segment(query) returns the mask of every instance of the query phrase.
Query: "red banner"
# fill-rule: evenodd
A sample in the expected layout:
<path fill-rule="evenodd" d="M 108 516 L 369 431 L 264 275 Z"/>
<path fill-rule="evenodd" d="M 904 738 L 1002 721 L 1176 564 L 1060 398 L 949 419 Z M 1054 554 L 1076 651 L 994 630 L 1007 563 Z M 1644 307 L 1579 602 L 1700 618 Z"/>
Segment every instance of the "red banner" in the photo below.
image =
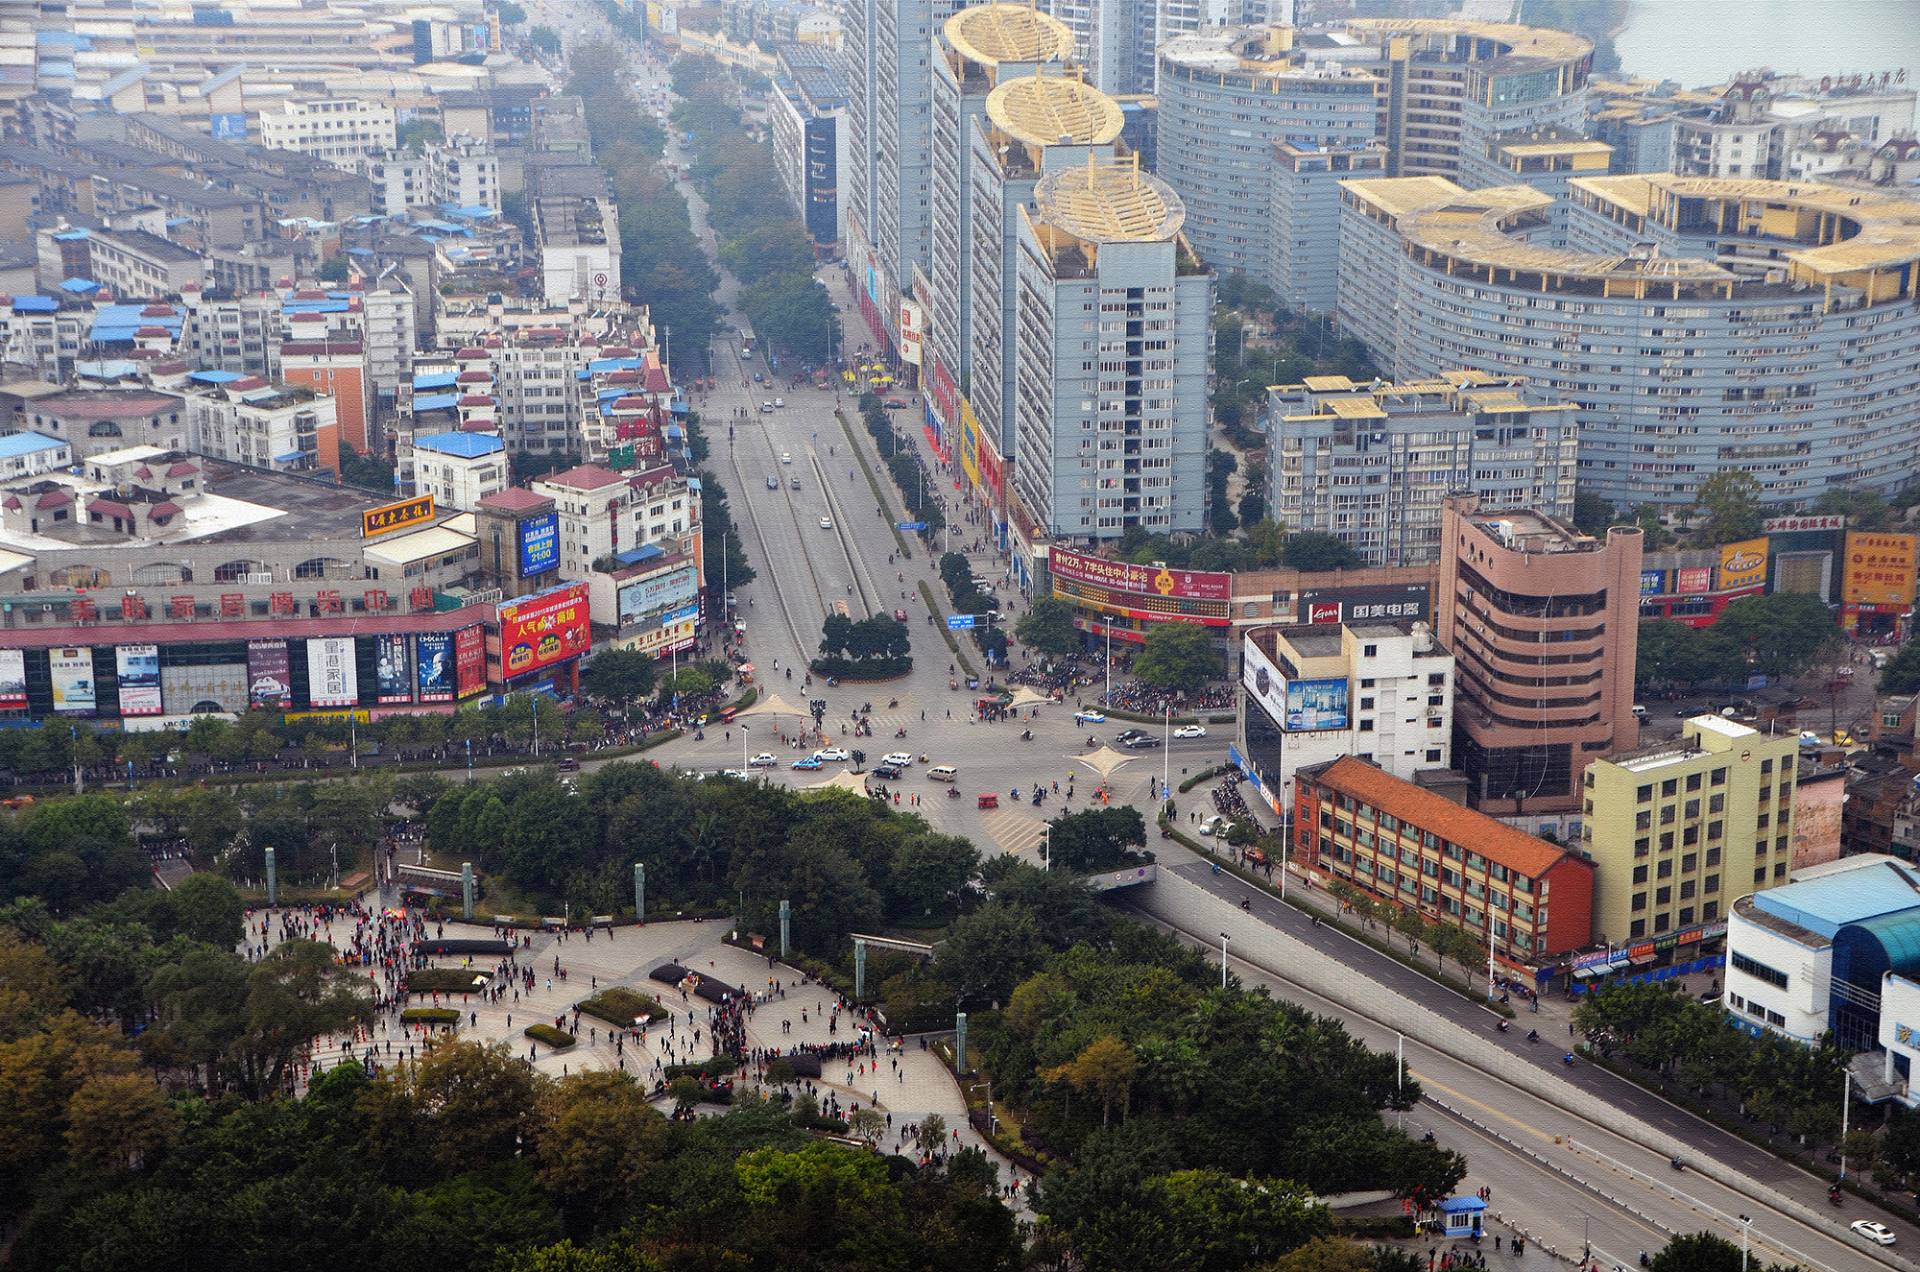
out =
<path fill-rule="evenodd" d="M 1059 578 L 1142 595 L 1198 600 L 1227 601 L 1231 599 L 1233 575 L 1226 572 L 1202 571 L 1138 565 L 1106 559 L 1056 547 L 1050 553 L 1050 570 Z"/>
<path fill-rule="evenodd" d="M 462 699 L 486 689 L 486 657 L 484 628 L 478 625 L 458 629 L 455 635 L 455 653 L 457 682 L 456 695 Z"/>
<path fill-rule="evenodd" d="M 585 654 L 590 646 L 590 621 L 587 585 L 576 583 L 563 585 L 532 596 L 500 604 L 497 611 L 500 626 L 502 681 L 533 673 L 577 655 Z"/>

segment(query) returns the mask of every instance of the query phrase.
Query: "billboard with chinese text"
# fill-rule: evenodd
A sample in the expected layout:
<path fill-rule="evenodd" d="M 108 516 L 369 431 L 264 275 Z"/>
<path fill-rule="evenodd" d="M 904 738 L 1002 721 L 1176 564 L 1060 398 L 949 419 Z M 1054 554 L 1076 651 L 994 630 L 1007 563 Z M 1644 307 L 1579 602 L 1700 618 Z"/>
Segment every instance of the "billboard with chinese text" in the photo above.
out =
<path fill-rule="evenodd" d="M 478 625 L 460 628 L 454 635 L 456 672 L 456 694 L 462 699 L 486 690 L 486 653 L 484 628 Z"/>
<path fill-rule="evenodd" d="M 1050 552 L 1050 570 L 1058 578 L 1136 595 L 1200 600 L 1227 601 L 1231 599 L 1233 575 L 1226 572 L 1179 569 L 1117 561 L 1056 547 Z"/>
<path fill-rule="evenodd" d="M 359 700 L 358 675 L 353 638 L 310 638 L 306 643 L 309 680 L 309 705 L 316 708 L 354 706 Z"/>
<path fill-rule="evenodd" d="M 1881 607 L 1900 611 L 1912 606 L 1915 598 L 1916 538 L 1910 534 L 1848 531 L 1845 537 L 1845 564 L 1842 585 L 1842 600 L 1847 605 Z"/>
<path fill-rule="evenodd" d="M 575 583 L 562 585 L 528 597 L 500 603 L 497 608 L 500 636 L 500 654 L 503 680 L 531 674 L 588 651 L 590 644 L 590 621 L 587 585 Z"/>
<path fill-rule="evenodd" d="M 519 522 L 519 575 L 524 579 L 558 567 L 557 513 L 549 511 Z"/>
<path fill-rule="evenodd" d="M 412 701 L 412 674 L 409 662 L 409 640 L 405 634 L 393 633 L 375 637 L 375 669 L 377 702 L 384 704 L 404 703 Z"/>
<path fill-rule="evenodd" d="M 54 711 L 63 714 L 92 714 L 96 709 L 96 692 L 93 650 L 89 647 L 66 647 L 49 649 L 49 667 Z"/>
<path fill-rule="evenodd" d="M 160 715 L 163 711 L 159 652 L 156 644 L 119 645 L 116 649 L 116 667 L 122 716 Z"/>
<path fill-rule="evenodd" d="M 453 701 L 456 695 L 456 681 L 454 633 L 422 633 L 415 638 L 417 701 L 425 703 Z"/>
<path fill-rule="evenodd" d="M 1349 696 L 1348 681 L 1342 678 L 1287 681 L 1286 687 L 1284 729 L 1293 732 L 1347 729 L 1349 721 Z"/>
<path fill-rule="evenodd" d="M 26 707 L 28 703 L 26 684 L 24 651 L 17 649 L 0 649 L 0 709 L 17 709 Z"/>
<path fill-rule="evenodd" d="M 291 706 L 292 700 L 288 643 L 283 639 L 249 640 L 247 654 L 248 701 L 251 708 L 283 710 Z"/>
<path fill-rule="evenodd" d="M 618 621 L 623 626 L 663 609 L 683 605 L 698 595 L 698 581 L 694 565 L 688 564 L 619 585 L 618 594 Z"/>

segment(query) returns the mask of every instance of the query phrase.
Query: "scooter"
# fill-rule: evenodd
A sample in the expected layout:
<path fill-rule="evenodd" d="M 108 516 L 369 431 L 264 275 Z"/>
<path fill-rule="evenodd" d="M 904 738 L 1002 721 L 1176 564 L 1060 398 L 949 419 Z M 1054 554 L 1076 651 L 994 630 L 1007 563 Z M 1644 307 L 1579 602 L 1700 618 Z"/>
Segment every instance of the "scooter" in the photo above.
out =
<path fill-rule="evenodd" d="M 1509 1022 L 1504 1019 L 1500 1019 L 1496 1024 L 1497 1030 L 1504 1035 L 1509 1029 Z"/>
<path fill-rule="evenodd" d="M 896 728 L 895 738 L 905 738 L 907 735 L 907 730 L 903 727 Z"/>
<path fill-rule="evenodd" d="M 1562 1062 L 1564 1066 L 1570 1068 L 1575 1067 L 1576 1062 L 1573 1054 L 1569 1052 L 1563 1056 Z"/>
<path fill-rule="evenodd" d="M 1032 732 L 1029 728 L 1028 730 L 1023 730 L 1021 737 L 1023 741 L 1032 741 Z"/>

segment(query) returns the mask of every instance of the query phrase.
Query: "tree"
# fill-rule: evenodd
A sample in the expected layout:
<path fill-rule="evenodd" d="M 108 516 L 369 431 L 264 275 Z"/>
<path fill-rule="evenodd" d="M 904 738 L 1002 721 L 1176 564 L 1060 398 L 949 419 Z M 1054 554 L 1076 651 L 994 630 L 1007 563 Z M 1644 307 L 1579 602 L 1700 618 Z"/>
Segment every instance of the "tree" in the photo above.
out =
<path fill-rule="evenodd" d="M 1374 1251 L 1348 1238 L 1321 1236 L 1290 1251 L 1268 1266 L 1266 1272 L 1378 1272 Z M 1417 1262 L 1423 1272 L 1425 1265 L 1423 1259 Z"/>
<path fill-rule="evenodd" d="M 1883 531 L 1892 528 L 1894 520 L 1893 508 L 1887 500 L 1876 492 L 1853 487 L 1843 486 L 1826 489 L 1814 502 L 1811 510 L 1816 513 L 1845 515 L 1850 529 L 1865 531 Z"/>
<path fill-rule="evenodd" d="M 971 842 L 962 837 L 926 832 L 902 840 L 888 877 L 889 911 L 899 919 L 948 914 L 956 905 L 979 864 L 979 854 Z"/>
<path fill-rule="evenodd" d="M 342 441 L 340 445 L 340 479 L 345 484 L 382 494 L 391 494 L 395 487 L 393 467 L 377 456 L 358 452 L 348 442 Z"/>
<path fill-rule="evenodd" d="M 1017 637 L 1023 644 L 1046 654 L 1065 655 L 1078 646 L 1080 637 L 1073 623 L 1075 610 L 1068 602 L 1049 596 L 1034 602 L 1018 620 L 1015 627 Z"/>
<path fill-rule="evenodd" d="M 613 1211 L 631 1201 L 665 1151 L 668 1124 L 647 1102 L 646 1094 L 629 1075 L 602 1071 L 582 1073 L 561 1079 L 539 1093 L 535 1152 L 541 1184 L 585 1221 Z"/>
<path fill-rule="evenodd" d="M 985 1005 L 1005 1001 L 1016 985 L 1041 966 L 1047 950 L 1033 911 L 996 899 L 957 920 L 939 951 L 937 969 L 953 987 L 961 1004 Z"/>
<path fill-rule="evenodd" d="M 70 1159 L 99 1174 L 116 1174 L 139 1169 L 152 1157 L 164 1150 L 175 1139 L 177 1118 L 161 1091 L 149 1078 L 133 1074 L 101 1074 L 85 1080 L 68 1100 L 66 1142 Z"/>
<path fill-rule="evenodd" d="M 402 123 L 397 130 L 397 143 L 399 148 L 417 154 L 423 153 L 426 144 L 444 142 L 444 127 L 437 121 L 425 118 L 415 118 Z"/>
<path fill-rule="evenodd" d="M 1821 647 L 1836 631 L 1832 614 L 1820 597 L 1797 593 L 1775 593 L 1770 595 L 1742 597 L 1728 604 L 1713 627 L 1742 646 L 1753 669 L 1774 677 L 1797 675 L 1809 668 Z"/>
<path fill-rule="evenodd" d="M 1612 503 L 1604 497 L 1592 492 L 1576 489 L 1572 519 L 1575 528 L 1583 533 L 1600 538 L 1614 521 L 1614 509 Z"/>
<path fill-rule="evenodd" d="M 1074 872 L 1087 872 L 1118 868 L 1142 860 L 1137 850 L 1144 847 L 1146 840 L 1145 823 L 1141 811 L 1129 805 L 1084 811 L 1055 818 L 1049 825 L 1048 850 L 1052 869 Z"/>
<path fill-rule="evenodd" d="M 884 1115 L 870 1106 L 863 1106 L 852 1111 L 848 1118 L 849 1129 L 852 1134 L 872 1148 L 877 1146 L 887 1127 Z"/>
<path fill-rule="evenodd" d="M 1147 634 L 1143 648 L 1134 660 L 1133 669 L 1139 679 L 1158 688 L 1184 693 L 1197 690 L 1221 674 L 1221 662 L 1208 629 L 1196 623 L 1167 622 L 1153 624 Z"/>
<path fill-rule="evenodd" d="M 256 1097 L 284 1088 L 297 1054 L 315 1038 L 372 1019 L 368 981 L 336 962 L 333 946 L 296 939 L 276 947 L 254 965 L 248 975 L 242 1018 L 244 1032 L 237 1042 L 239 1079 L 243 1090 Z"/>
<path fill-rule="evenodd" d="M 1326 1234 L 1331 1222 L 1327 1209 L 1290 1182 L 1276 1179 L 1238 1178 L 1213 1168 L 1176 1171 L 1148 1182 L 1145 1190 L 1148 1214 L 1153 1217 L 1178 1265 L 1200 1272 L 1236 1272 L 1259 1259 L 1294 1248 L 1310 1238 Z M 1171 1266 L 1154 1259 L 1150 1265 Z"/>
<path fill-rule="evenodd" d="M 497 0 L 495 8 L 502 24 L 511 26 L 520 24 L 526 20 L 526 10 L 514 0 Z"/>
<path fill-rule="evenodd" d="M 1318 532 L 1295 532 L 1287 537 L 1284 550 L 1284 562 L 1290 568 L 1309 573 L 1361 568 L 1365 560 L 1345 541 L 1334 535 Z"/>
<path fill-rule="evenodd" d="M 1755 537 L 1761 533 L 1763 517 L 1761 484 L 1750 473 L 1740 470 L 1725 470 L 1714 474 L 1702 484 L 1693 512 L 1703 518 L 1695 528 L 1695 539 L 1703 546 L 1715 546 Z"/>
<path fill-rule="evenodd" d="M 1879 681 L 1880 692 L 1890 694 L 1906 694 L 1920 690 L 1920 642 L 1909 642 L 1899 649 L 1881 670 Z"/>
<path fill-rule="evenodd" d="M 222 949 L 232 949 L 240 942 L 244 928 L 244 903 L 237 889 L 226 878 L 202 872 L 190 875 L 174 888 L 170 896 L 181 933 L 195 940 Z"/>
<path fill-rule="evenodd" d="M 1653 1258 L 1651 1266 L 1654 1272 L 1741 1272 L 1746 1265 L 1739 1245 L 1709 1232 L 1676 1235 Z"/>
<path fill-rule="evenodd" d="M 1118 1038 L 1106 1035 L 1093 1041 L 1070 1062 L 1046 1071 L 1043 1075 L 1048 1081 L 1068 1085 L 1074 1090 L 1098 1099 L 1102 1107 L 1102 1126 L 1108 1125 L 1113 1104 L 1127 1102 L 1139 1066 L 1133 1049 Z"/>
<path fill-rule="evenodd" d="M 529 40 L 538 51 L 549 56 L 557 55 L 561 49 L 561 41 L 559 35 L 550 27 L 543 25 L 536 25 L 529 32 Z"/>
<path fill-rule="evenodd" d="M 587 666 L 587 682 L 590 692 L 609 701 L 627 704 L 643 699 L 653 688 L 657 674 L 657 662 L 652 656 L 638 650 L 609 648 L 593 655 Z"/>

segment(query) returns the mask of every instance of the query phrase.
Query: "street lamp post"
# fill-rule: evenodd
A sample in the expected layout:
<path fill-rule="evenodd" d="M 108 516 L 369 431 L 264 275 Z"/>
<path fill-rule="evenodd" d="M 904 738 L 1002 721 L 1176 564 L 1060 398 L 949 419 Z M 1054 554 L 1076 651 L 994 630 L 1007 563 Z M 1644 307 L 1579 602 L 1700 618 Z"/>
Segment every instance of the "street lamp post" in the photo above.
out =
<path fill-rule="evenodd" d="M 1221 970 L 1221 985 L 1223 990 L 1228 989 L 1228 944 L 1230 940 L 1229 934 L 1223 931 L 1220 934 L 1222 955 Z"/>
<path fill-rule="evenodd" d="M 1170 718 L 1171 708 L 1170 699 L 1165 708 L 1165 717 L 1163 721 L 1163 775 L 1161 797 L 1163 805 L 1170 799 Z"/>
<path fill-rule="evenodd" d="M 1737 1217 L 1742 1226 L 1742 1241 L 1741 1262 L 1742 1272 L 1746 1272 L 1749 1258 L 1749 1237 L 1753 1219 L 1749 1216 L 1741 1213 Z"/>
<path fill-rule="evenodd" d="M 1851 1069 L 1843 1070 L 1843 1089 L 1842 1122 L 1840 1142 L 1839 1181 L 1845 1182 L 1847 1171 L 1845 1144 L 1849 1125 L 1850 1103 Z"/>

